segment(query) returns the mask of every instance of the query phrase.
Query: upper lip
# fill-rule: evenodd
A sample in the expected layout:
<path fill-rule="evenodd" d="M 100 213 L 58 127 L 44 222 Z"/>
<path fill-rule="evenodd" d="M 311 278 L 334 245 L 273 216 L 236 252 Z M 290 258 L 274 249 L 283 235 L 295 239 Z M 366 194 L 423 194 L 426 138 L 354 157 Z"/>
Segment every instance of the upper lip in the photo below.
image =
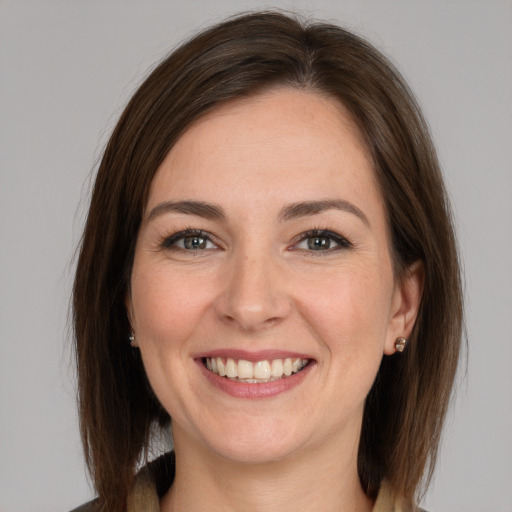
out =
<path fill-rule="evenodd" d="M 193 359 L 218 357 L 223 358 L 231 358 L 237 360 L 246 360 L 252 362 L 256 362 L 266 360 L 293 358 L 308 359 L 314 359 L 311 355 L 299 352 L 273 349 L 254 351 L 250 351 L 238 349 L 218 349 L 195 354 Z"/>

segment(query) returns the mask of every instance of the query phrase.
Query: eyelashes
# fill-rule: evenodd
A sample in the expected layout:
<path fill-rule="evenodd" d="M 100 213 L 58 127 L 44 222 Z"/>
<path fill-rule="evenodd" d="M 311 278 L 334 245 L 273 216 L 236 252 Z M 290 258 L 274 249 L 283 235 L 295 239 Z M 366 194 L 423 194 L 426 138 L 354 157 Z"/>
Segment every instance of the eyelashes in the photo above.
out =
<path fill-rule="evenodd" d="M 318 255 L 324 255 L 343 250 L 353 248 L 353 244 L 345 236 L 328 229 L 312 229 L 300 234 L 293 239 L 288 250 Z M 215 236 L 208 232 L 198 229 L 186 228 L 167 237 L 161 242 L 160 246 L 162 249 L 194 255 L 214 250 L 222 250 L 221 244 L 217 240 Z"/>
<path fill-rule="evenodd" d="M 164 249 L 171 249 L 187 251 L 198 251 L 216 249 L 220 247 L 212 240 L 212 235 L 202 230 L 192 229 L 187 228 L 168 237 L 162 242 L 161 247 Z"/>
<path fill-rule="evenodd" d="M 353 244 L 345 237 L 337 233 L 327 229 L 313 229 L 301 234 L 296 238 L 291 250 L 302 250 L 316 252 L 331 252 L 342 249 L 348 249 L 353 247 Z"/>

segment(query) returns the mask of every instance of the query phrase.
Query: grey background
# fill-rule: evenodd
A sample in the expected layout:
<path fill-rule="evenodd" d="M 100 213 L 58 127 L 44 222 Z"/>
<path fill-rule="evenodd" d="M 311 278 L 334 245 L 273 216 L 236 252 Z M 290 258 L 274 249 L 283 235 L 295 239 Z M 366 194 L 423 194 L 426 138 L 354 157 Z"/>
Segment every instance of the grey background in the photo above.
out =
<path fill-rule="evenodd" d="M 0 512 L 66 511 L 92 496 L 84 471 L 74 406 L 74 380 L 68 341 L 67 312 L 72 270 L 72 257 L 79 238 L 89 191 L 89 177 L 124 103 L 151 66 L 184 37 L 227 14 L 254 7 L 281 6 L 340 23 L 368 37 L 395 61 L 414 89 L 432 127 L 453 202 L 466 273 L 467 319 L 469 346 L 467 377 L 460 376 L 456 401 L 449 418 L 435 480 L 423 504 L 433 512 L 512 512 L 512 268 L 512 1 L 390 1 L 279 1 L 269 5 L 253 1 L 33 1 L 0 1 Z"/>

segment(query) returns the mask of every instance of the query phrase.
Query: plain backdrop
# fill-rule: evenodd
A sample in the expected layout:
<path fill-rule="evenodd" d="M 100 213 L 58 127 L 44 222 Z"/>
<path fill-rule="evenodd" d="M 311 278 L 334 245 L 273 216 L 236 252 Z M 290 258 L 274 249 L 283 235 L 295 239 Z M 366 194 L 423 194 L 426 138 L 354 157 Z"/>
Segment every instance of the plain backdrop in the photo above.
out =
<path fill-rule="evenodd" d="M 79 239 L 92 175 L 104 144 L 125 102 L 152 66 L 187 35 L 228 15 L 245 9 L 277 6 L 341 24 L 369 38 L 397 64 L 417 95 L 432 129 L 453 203 L 466 275 L 467 321 L 469 347 L 467 370 L 459 375 L 457 398 L 449 417 L 435 480 L 423 503 L 432 512 L 512 512 L 512 3 L 508 1 L 318 0 L 261 2 L 228 0 L 148 1 L 0 1 L 0 492 L 0 512 L 65 512 L 93 496 L 84 470 L 75 411 L 75 390 L 67 321 L 73 254 Z"/>

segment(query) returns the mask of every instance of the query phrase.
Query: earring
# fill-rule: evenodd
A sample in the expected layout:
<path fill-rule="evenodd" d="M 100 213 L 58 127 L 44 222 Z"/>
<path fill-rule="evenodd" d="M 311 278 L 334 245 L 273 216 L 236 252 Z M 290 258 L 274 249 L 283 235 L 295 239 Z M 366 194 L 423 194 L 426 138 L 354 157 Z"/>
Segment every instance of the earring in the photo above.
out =
<path fill-rule="evenodd" d="M 397 352 L 403 352 L 406 346 L 408 340 L 406 338 L 402 337 L 398 337 L 395 342 L 395 348 Z"/>
<path fill-rule="evenodd" d="M 128 338 L 130 342 L 130 344 L 133 348 L 135 345 L 135 337 L 133 333 L 131 333 Z"/>

